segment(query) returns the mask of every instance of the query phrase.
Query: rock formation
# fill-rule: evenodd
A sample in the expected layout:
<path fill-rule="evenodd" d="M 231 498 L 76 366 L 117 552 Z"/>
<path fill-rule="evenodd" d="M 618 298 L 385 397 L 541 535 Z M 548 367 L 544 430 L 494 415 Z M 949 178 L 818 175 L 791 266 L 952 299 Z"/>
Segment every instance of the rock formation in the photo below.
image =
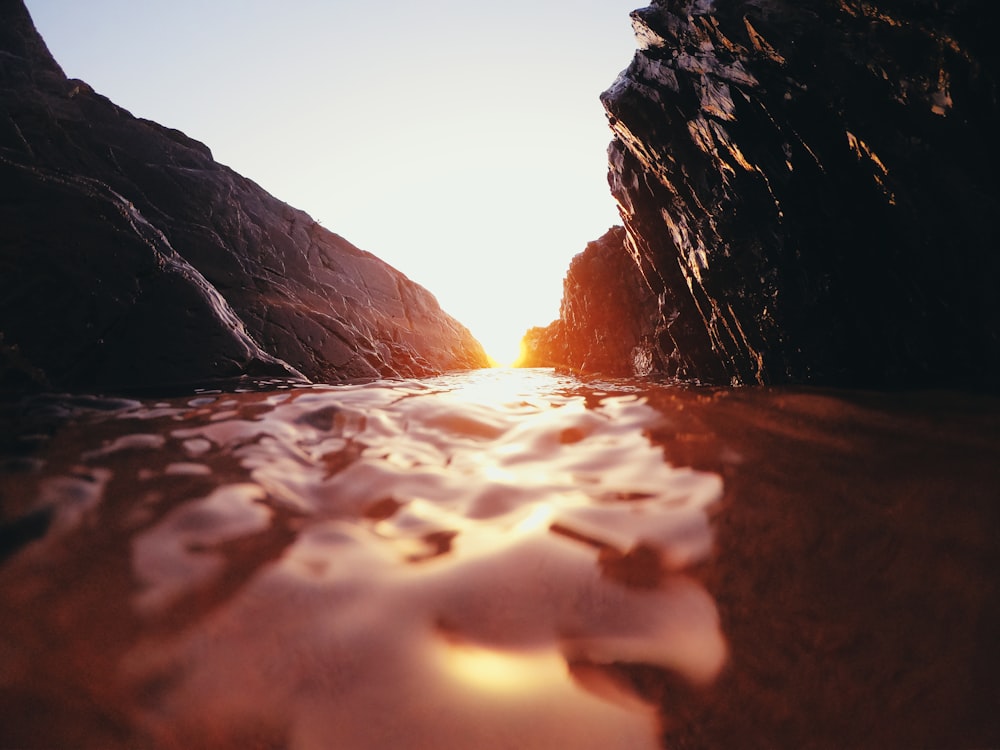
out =
<path fill-rule="evenodd" d="M 598 240 L 588 244 L 585 251 L 574 257 L 566 274 L 559 319 L 544 328 L 533 328 L 526 333 L 523 343 L 524 356 L 517 364 L 524 367 L 556 366 L 578 372 L 615 376 L 631 374 L 647 375 L 653 367 L 653 345 L 644 332 L 644 323 L 657 313 L 656 299 L 644 283 L 634 260 L 625 249 L 626 234 L 622 226 L 612 228 Z"/>
<path fill-rule="evenodd" d="M 0 0 L 0 384 L 75 389 L 99 389 L 195 383 L 244 375 L 306 378 L 328 382 L 384 376 L 413 376 L 486 365 L 486 354 L 464 327 L 442 312 L 432 295 L 395 270 L 265 192 L 259 186 L 214 161 L 209 148 L 179 132 L 133 116 L 77 80 L 68 79 L 47 50 L 21 0 Z"/>
<path fill-rule="evenodd" d="M 644 339 L 651 342 L 655 370 L 667 376 L 718 383 L 820 383 L 846 385 L 996 384 L 1000 357 L 1000 297 L 993 288 L 1000 273 L 998 165 L 1000 161 L 1000 59 L 994 39 L 999 6 L 985 0 L 656 0 L 631 15 L 640 47 L 631 64 L 602 97 L 615 136 L 609 150 L 609 181 L 629 235 L 625 243 L 658 307 L 642 321 Z"/>

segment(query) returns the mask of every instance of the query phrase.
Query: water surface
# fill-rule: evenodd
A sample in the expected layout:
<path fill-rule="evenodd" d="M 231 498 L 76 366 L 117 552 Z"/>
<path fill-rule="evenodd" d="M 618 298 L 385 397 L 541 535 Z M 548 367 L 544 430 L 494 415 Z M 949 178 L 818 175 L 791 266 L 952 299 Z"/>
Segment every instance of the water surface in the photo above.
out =
<path fill-rule="evenodd" d="M 417 381 L 203 393 L 168 399 L 35 398 L 3 406 L 6 457 L 0 475 L 0 601 L 0 700 L 5 718 L 0 747 L 331 748 L 984 747 L 999 741 L 997 546 L 1000 410 L 995 399 L 944 394 L 843 394 L 813 391 L 707 390 L 634 382 L 584 382 L 544 370 L 488 370 Z"/>

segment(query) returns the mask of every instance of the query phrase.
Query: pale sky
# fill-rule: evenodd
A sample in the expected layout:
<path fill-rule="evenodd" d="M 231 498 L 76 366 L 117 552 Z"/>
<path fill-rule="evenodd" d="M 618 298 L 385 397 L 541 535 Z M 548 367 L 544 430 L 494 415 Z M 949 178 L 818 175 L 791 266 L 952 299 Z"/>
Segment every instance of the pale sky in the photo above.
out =
<path fill-rule="evenodd" d="M 25 0 L 35 23 L 68 76 L 80 78 L 133 114 L 179 129 L 210 146 L 216 158 L 360 247 L 382 258 L 434 293 L 445 310 L 465 324 L 498 361 L 512 361 L 524 330 L 557 318 L 563 276 L 570 258 L 620 220 L 606 184 L 606 149 L 611 137 L 598 96 L 630 62 L 635 46 L 628 14 L 642 0 L 379 0 L 87 0 Z"/>

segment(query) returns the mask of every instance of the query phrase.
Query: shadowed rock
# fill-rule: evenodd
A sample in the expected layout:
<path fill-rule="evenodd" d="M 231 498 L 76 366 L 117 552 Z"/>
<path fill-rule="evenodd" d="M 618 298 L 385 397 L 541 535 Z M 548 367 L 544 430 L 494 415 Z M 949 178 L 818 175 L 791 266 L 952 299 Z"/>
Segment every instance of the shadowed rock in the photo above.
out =
<path fill-rule="evenodd" d="M 996 164 L 1000 163 L 996 5 L 983 0 L 842 2 L 831 0 L 659 0 L 631 14 L 640 48 L 630 66 L 602 97 L 615 136 L 609 150 L 609 181 L 628 232 L 627 245 L 658 308 L 641 322 L 659 373 L 714 383 L 833 383 L 846 385 L 995 384 L 1000 358 L 1000 298 L 993 289 L 1000 270 L 996 216 L 1000 213 Z"/>
<path fill-rule="evenodd" d="M 201 382 L 244 375 L 306 378 L 328 382 L 384 376 L 417 376 L 487 364 L 483 350 L 464 327 L 442 312 L 432 295 L 372 255 L 357 248 L 213 159 L 209 148 L 181 133 L 134 117 L 78 80 L 67 79 L 48 51 L 20 0 L 1 0 L 0 11 L 0 375 L 7 387 L 114 388 Z"/>
<path fill-rule="evenodd" d="M 656 301 L 641 276 L 634 260 L 627 252 L 625 230 L 619 226 L 611 228 L 600 240 L 589 243 L 584 251 L 573 258 L 565 278 L 559 319 L 544 328 L 533 328 L 526 333 L 523 343 L 524 355 L 517 365 L 525 367 L 553 366 L 580 372 L 617 376 L 648 373 L 652 370 L 654 347 L 644 329 L 645 324 L 656 312 Z"/>

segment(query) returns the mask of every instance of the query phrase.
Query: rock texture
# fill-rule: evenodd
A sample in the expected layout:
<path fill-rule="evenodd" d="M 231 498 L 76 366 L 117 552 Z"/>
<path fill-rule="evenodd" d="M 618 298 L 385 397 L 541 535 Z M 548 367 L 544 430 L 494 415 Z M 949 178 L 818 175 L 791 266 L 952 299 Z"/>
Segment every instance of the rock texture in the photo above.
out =
<path fill-rule="evenodd" d="M 655 368 L 664 375 L 716 383 L 821 383 L 847 385 L 996 384 L 1000 357 L 1000 248 L 996 218 L 1000 213 L 1000 99 L 998 93 L 997 5 L 987 0 L 659 0 L 631 14 L 640 48 L 631 64 L 602 97 L 612 128 L 609 181 L 629 235 L 627 243 L 659 308 L 644 322 L 644 334 L 654 345 Z"/>
<path fill-rule="evenodd" d="M 584 251 L 573 258 L 565 278 L 559 319 L 544 328 L 532 328 L 526 333 L 522 343 L 523 355 L 517 366 L 526 367 L 557 367 L 575 372 L 613 376 L 651 373 L 655 346 L 645 331 L 645 323 L 657 314 L 656 299 L 640 275 L 637 264 L 626 248 L 625 229 L 617 225 L 598 240 L 588 244 Z"/>
<path fill-rule="evenodd" d="M 486 365 L 486 354 L 464 327 L 442 312 L 433 296 L 395 270 L 265 192 L 259 186 L 214 161 L 208 147 L 175 130 L 133 117 L 80 81 L 68 79 L 47 50 L 21 0 L 0 0 L 0 381 L 17 388 L 29 384 L 53 388 L 116 388 L 201 382 L 244 375 L 306 378 L 328 382 L 384 376 L 413 376 Z"/>

